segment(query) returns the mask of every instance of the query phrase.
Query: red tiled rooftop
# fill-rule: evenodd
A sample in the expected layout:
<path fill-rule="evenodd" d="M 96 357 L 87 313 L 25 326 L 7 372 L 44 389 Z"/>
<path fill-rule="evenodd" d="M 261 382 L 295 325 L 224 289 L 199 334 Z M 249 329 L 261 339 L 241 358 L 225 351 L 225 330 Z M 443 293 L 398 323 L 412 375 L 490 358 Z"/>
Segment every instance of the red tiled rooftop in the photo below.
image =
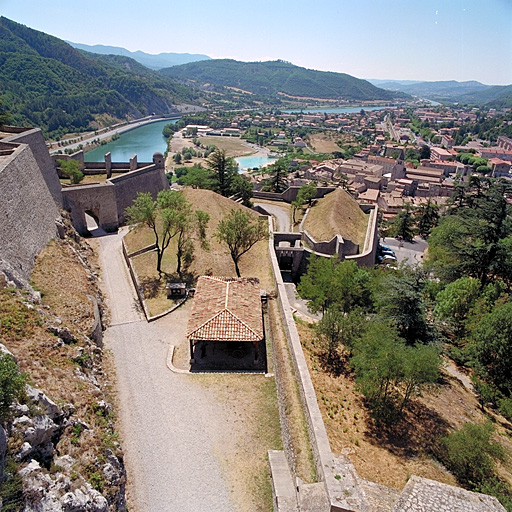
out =
<path fill-rule="evenodd" d="M 256 342 L 264 339 L 259 282 L 257 278 L 232 278 L 201 276 L 198 280 L 191 313 L 188 324 L 186 336 L 195 341 L 225 341 Z"/>

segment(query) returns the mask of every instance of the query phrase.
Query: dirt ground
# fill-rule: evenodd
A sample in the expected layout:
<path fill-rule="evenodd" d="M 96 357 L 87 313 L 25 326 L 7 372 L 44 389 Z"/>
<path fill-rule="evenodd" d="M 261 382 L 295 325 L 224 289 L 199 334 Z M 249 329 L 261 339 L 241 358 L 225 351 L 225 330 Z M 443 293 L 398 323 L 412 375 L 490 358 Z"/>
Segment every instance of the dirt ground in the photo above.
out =
<path fill-rule="evenodd" d="M 401 490 L 412 474 L 457 486 L 457 480 L 439 463 L 434 459 L 433 452 L 437 438 L 450 432 L 468 422 L 483 422 L 487 418 L 482 412 L 474 395 L 456 378 L 444 372 L 440 383 L 421 396 L 415 397 L 403 421 L 388 430 L 376 428 L 364 404 L 362 395 L 356 390 L 353 375 L 347 367 L 338 375 L 324 371 L 321 353 L 315 333 L 310 325 L 300 321 L 297 325 L 323 417 L 333 452 L 348 455 L 362 478 Z M 510 481 L 510 468 L 508 463 L 499 467 L 501 477 Z M 501 435 L 499 439 L 508 453 L 512 453 L 508 435 Z M 498 431 L 505 434 L 504 429 L 499 426 Z"/>
<path fill-rule="evenodd" d="M 343 142 L 343 137 L 336 132 L 335 134 L 331 132 L 323 132 L 316 134 L 309 134 L 308 139 L 309 143 L 314 150 L 319 153 L 331 153 L 335 151 L 340 151 L 340 147 L 337 143 L 337 141 Z"/>

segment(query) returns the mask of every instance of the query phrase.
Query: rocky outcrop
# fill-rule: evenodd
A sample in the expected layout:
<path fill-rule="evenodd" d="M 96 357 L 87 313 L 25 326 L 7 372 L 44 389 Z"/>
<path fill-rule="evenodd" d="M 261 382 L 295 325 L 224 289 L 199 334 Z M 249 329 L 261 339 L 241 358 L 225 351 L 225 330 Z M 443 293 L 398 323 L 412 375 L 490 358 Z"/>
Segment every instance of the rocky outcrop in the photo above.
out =
<path fill-rule="evenodd" d="M 106 448 L 102 461 L 90 468 L 89 475 L 80 475 L 77 471 L 78 461 L 69 455 L 58 456 L 57 446 L 66 428 L 85 430 L 89 428 L 87 424 L 74 417 L 73 407 L 61 408 L 40 390 L 27 385 L 27 404 L 17 404 L 13 407 L 15 417 L 9 424 L 9 437 L 17 442 L 18 448 L 11 451 L 20 468 L 19 473 L 23 481 L 24 512 L 97 512 L 122 511 L 126 509 L 124 490 L 126 477 L 123 462 L 112 450 Z M 7 437 L 4 431 L 0 428 L 0 463 L 2 467 L 7 449 Z M 103 400 L 97 403 L 97 410 L 111 411 L 111 405 Z M 101 487 L 102 492 L 92 486 Z M 87 481 L 87 476 L 92 482 Z"/>

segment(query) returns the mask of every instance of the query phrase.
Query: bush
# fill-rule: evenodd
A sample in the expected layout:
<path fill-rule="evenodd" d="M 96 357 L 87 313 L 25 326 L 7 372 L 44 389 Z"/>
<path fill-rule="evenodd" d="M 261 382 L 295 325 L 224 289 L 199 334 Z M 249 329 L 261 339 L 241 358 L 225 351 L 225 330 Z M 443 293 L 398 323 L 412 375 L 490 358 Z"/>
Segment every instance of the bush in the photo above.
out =
<path fill-rule="evenodd" d="M 12 356 L 7 354 L 0 355 L 0 422 L 6 422 L 11 416 L 10 406 L 15 399 L 20 400 L 25 397 L 25 387 L 27 380 L 27 375 L 20 372 L 18 367 Z"/>
<path fill-rule="evenodd" d="M 461 482 L 474 488 L 492 478 L 495 459 L 504 460 L 504 451 L 502 446 L 492 439 L 494 431 L 494 425 L 489 421 L 483 424 L 467 423 L 459 430 L 440 439 L 440 459 L 445 465 L 457 478 Z"/>

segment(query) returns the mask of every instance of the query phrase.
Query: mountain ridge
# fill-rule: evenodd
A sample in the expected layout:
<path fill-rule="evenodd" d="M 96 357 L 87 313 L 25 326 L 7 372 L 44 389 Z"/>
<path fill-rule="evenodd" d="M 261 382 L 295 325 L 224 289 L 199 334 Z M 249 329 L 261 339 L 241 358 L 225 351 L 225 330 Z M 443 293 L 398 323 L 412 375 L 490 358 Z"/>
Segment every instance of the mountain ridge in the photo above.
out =
<path fill-rule="evenodd" d="M 193 102 L 199 98 L 197 94 L 175 81 L 170 80 L 126 57 L 120 57 L 119 62 L 77 50 L 60 39 L 1 17 L 0 22 L 0 41 L 2 45 L 0 56 L 0 101 L 12 115 L 11 122 L 24 126 L 40 126 L 46 134 L 56 135 L 72 131 L 80 131 L 98 126 L 98 120 L 106 116 L 114 121 L 129 118 L 135 118 L 154 113 L 168 113 L 174 111 L 176 103 Z"/>
<path fill-rule="evenodd" d="M 100 55 L 118 55 L 131 58 L 143 65 L 151 69 L 156 70 L 160 69 L 202 60 L 209 60 L 212 58 L 203 54 L 177 53 L 171 52 L 164 52 L 157 54 L 151 54 L 138 50 L 133 52 L 122 47 L 97 44 L 98 45 L 90 45 L 66 41 L 68 44 L 77 49 Z"/>
<path fill-rule="evenodd" d="M 378 88 L 366 81 L 344 73 L 329 72 L 306 69 L 281 60 L 261 62 L 243 62 L 231 59 L 214 59 L 206 61 L 201 61 L 163 69 L 159 71 L 162 75 L 172 78 L 181 80 L 189 85 L 203 87 L 207 84 L 227 88 L 236 88 L 266 97 L 275 97 L 279 93 L 297 97 L 365 101 L 377 100 L 392 101 L 396 99 L 407 97 L 402 93 L 395 93 Z"/>

